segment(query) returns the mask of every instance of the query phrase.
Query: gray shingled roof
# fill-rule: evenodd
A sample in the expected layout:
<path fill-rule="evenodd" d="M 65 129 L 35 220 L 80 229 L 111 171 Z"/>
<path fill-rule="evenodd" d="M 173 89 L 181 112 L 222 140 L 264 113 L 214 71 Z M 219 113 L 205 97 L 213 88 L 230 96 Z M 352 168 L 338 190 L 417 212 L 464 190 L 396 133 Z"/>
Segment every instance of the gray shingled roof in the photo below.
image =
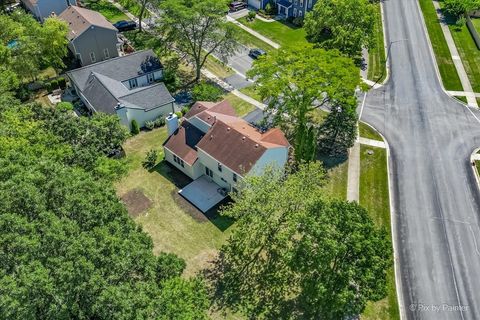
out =
<path fill-rule="evenodd" d="M 115 108 L 119 103 L 124 105 L 129 108 L 148 110 L 154 108 L 173 102 L 173 98 L 163 83 L 156 83 L 148 86 L 135 88 L 131 90 L 124 86 L 121 82 L 138 76 L 149 71 L 157 70 L 162 67 L 152 50 L 146 50 L 129 55 L 108 60 L 68 72 L 67 74 L 88 101 L 97 112 L 111 113 L 115 113 Z M 152 60 L 154 67 L 152 69 Z"/>
<path fill-rule="evenodd" d="M 155 57 L 159 66 L 155 69 L 161 69 L 162 67 L 156 56 L 152 50 L 145 50 L 143 51 L 139 51 L 125 56 L 113 58 L 70 71 L 66 73 L 76 84 L 78 88 L 83 91 L 86 85 L 87 80 L 91 73 L 95 72 L 117 81 L 124 81 L 154 70 L 148 68 L 148 63 L 144 62 Z"/>

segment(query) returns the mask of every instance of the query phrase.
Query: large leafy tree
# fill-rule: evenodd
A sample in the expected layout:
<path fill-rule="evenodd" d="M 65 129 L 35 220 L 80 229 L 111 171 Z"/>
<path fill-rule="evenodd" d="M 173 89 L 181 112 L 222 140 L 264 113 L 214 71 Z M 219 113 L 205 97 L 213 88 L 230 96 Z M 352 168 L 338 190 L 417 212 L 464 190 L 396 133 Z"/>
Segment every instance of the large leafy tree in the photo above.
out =
<path fill-rule="evenodd" d="M 248 178 L 240 194 L 235 197 L 235 202 L 222 213 L 237 220 L 231 236 L 223 247 L 213 274 L 217 279 L 218 303 L 243 312 L 253 318 L 268 319 L 348 319 L 360 314 L 368 301 L 382 298 L 386 293 L 386 271 L 390 263 L 391 248 L 385 231 L 377 229 L 365 209 L 354 203 L 325 200 L 322 191 L 324 177 L 322 167 L 317 163 L 313 162 L 307 165 L 301 165 L 297 172 L 286 177 L 273 170 L 260 177 Z"/>
<path fill-rule="evenodd" d="M 203 284 L 198 280 L 186 280 L 180 277 L 185 265 L 184 261 L 171 254 L 153 255 L 153 242 L 128 215 L 124 206 L 119 202 L 109 176 L 92 175 L 96 171 L 89 169 L 90 162 L 71 162 L 76 149 L 88 149 L 94 165 L 98 159 L 105 159 L 111 145 L 108 141 L 115 132 L 116 124 L 105 118 L 94 119 L 89 123 L 78 121 L 86 127 L 75 126 L 74 120 L 48 111 L 40 112 L 37 106 L 19 105 L 9 97 L 0 97 L 0 318 L 5 319 L 205 319 L 208 301 Z M 119 133 L 116 139 L 123 139 L 123 133 Z M 90 135 L 90 131 L 97 135 L 94 140 Z"/>
<path fill-rule="evenodd" d="M 328 51 L 308 45 L 304 47 L 282 48 L 255 62 L 253 67 L 248 74 L 250 78 L 255 78 L 258 91 L 262 98 L 268 100 L 268 110 L 274 114 L 274 121 L 283 127 L 293 144 L 295 159 L 309 161 L 314 159 L 317 141 L 320 134 L 318 119 L 318 109 L 323 106 L 339 106 L 354 109 L 356 105 L 355 89 L 360 83 L 360 76 L 358 70 L 351 59 L 343 56 L 337 51 Z M 339 131 L 344 127 L 338 126 Z"/>
<path fill-rule="evenodd" d="M 57 68 L 63 67 L 62 59 L 67 55 L 67 45 L 68 41 L 66 35 L 68 31 L 68 27 L 66 23 L 56 18 L 49 18 L 44 21 L 43 25 L 39 24 L 32 16 L 17 9 L 12 15 L 6 15 L 0 14 L 0 48 L 0 72 L 7 74 L 9 81 L 1 80 L 7 84 L 10 84 L 10 89 L 18 84 L 18 79 L 28 78 L 34 80 L 42 68 L 50 66 Z"/>
<path fill-rule="evenodd" d="M 225 21 L 225 13 L 227 10 L 227 0 L 163 0 L 160 5 L 162 16 L 158 24 L 157 31 L 162 35 L 161 38 L 172 44 L 185 54 L 193 64 L 195 69 L 195 81 L 199 80 L 201 76 L 201 70 L 209 56 L 214 53 L 221 58 L 225 58 L 233 52 L 238 45 L 236 41 L 233 26 Z"/>
<path fill-rule="evenodd" d="M 367 0 L 318 0 L 312 11 L 308 13 L 305 18 L 305 29 L 307 33 L 307 39 L 326 49 L 338 49 L 343 53 L 351 57 L 358 57 L 361 53 L 362 47 L 371 48 L 374 44 L 374 29 L 377 12 L 374 6 Z"/>
<path fill-rule="evenodd" d="M 449 14 L 455 17 L 459 17 L 463 15 L 472 11 L 480 8 L 480 1 L 478 0 L 444 0 L 443 2 L 444 6 L 444 10 Z"/>

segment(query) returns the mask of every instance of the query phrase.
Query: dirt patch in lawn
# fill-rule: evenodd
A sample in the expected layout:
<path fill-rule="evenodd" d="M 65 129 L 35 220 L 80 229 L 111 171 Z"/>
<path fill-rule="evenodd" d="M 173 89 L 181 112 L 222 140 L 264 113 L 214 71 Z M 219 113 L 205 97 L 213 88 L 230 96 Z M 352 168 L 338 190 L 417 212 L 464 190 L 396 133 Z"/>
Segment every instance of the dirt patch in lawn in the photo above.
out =
<path fill-rule="evenodd" d="M 147 197 L 145 195 L 141 189 L 132 189 L 122 196 L 121 197 L 122 202 L 125 204 L 130 215 L 130 216 L 134 218 L 140 216 L 144 212 L 151 207 L 152 201 Z"/>

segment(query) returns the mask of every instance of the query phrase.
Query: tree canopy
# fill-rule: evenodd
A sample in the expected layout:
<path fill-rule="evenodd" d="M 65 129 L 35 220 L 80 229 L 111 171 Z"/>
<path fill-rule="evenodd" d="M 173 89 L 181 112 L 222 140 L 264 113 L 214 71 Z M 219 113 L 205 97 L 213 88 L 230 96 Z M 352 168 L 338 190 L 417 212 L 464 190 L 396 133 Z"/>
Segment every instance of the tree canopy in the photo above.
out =
<path fill-rule="evenodd" d="M 69 109 L 59 111 L 36 105 L 20 105 L 11 98 L 0 95 L 0 319 L 152 319 L 205 319 L 208 302 L 203 283 L 198 279 L 186 280 L 180 277 L 186 262 L 171 254 L 154 255 L 152 239 L 129 217 L 123 204 L 119 202 L 111 181 L 125 163 L 106 156 L 125 139 L 125 132 L 120 128 L 116 116 L 99 115 L 91 119 L 75 117 Z"/>
<path fill-rule="evenodd" d="M 216 287 L 220 306 L 228 306 L 234 310 L 243 311 L 248 317 L 262 319 L 348 319 L 360 314 L 369 300 L 378 300 L 386 295 L 386 271 L 390 263 L 391 248 L 386 231 L 377 229 L 366 211 L 356 203 L 325 200 L 323 191 L 324 177 L 322 166 L 315 162 L 301 166 L 298 171 L 285 177 L 279 172 L 270 169 L 264 176 L 247 178 L 244 187 L 235 197 L 235 202 L 223 211 L 225 215 L 237 219 L 230 238 L 222 248 L 213 274 L 218 280 Z"/>
<path fill-rule="evenodd" d="M 67 54 L 67 45 L 68 41 L 66 37 L 68 31 L 68 27 L 66 23 L 56 18 L 47 18 L 42 25 L 38 22 L 30 15 L 25 13 L 20 10 L 17 10 L 10 15 L 0 14 L 0 57 L 0 73 L 2 76 L 0 82 L 0 93 L 12 90 L 18 86 L 20 80 L 27 78 L 34 80 L 42 68 L 50 66 L 57 68 L 64 66 L 62 60 Z"/>
<path fill-rule="evenodd" d="M 443 3 L 445 12 L 457 18 L 463 15 L 472 11 L 480 8 L 480 1 L 478 0 L 444 0 Z"/>
<path fill-rule="evenodd" d="M 361 53 L 363 47 L 370 48 L 374 45 L 374 29 L 377 13 L 375 7 L 367 0 L 318 0 L 312 11 L 306 14 L 304 27 L 307 33 L 307 39 L 311 42 L 317 43 L 321 47 L 327 49 L 337 49 L 343 53 L 351 57 L 358 57 Z"/>
<path fill-rule="evenodd" d="M 328 51 L 308 45 L 303 47 L 283 48 L 257 60 L 248 74 L 250 78 L 255 78 L 259 94 L 268 101 L 268 110 L 274 114 L 274 122 L 283 127 L 294 148 L 295 159 L 309 161 L 314 159 L 316 146 L 321 133 L 319 129 L 318 116 L 319 108 L 331 106 L 355 111 L 356 104 L 355 89 L 361 83 L 358 69 L 350 58 L 345 57 L 335 50 Z M 351 132 L 351 129 L 343 127 L 343 123 L 331 122 L 340 124 L 336 127 L 344 132 Z M 337 134 L 333 140 L 341 136 Z M 355 129 L 356 117 L 353 124 Z"/>
<path fill-rule="evenodd" d="M 157 32 L 161 34 L 161 38 L 170 43 L 184 53 L 194 65 L 196 78 L 195 81 L 200 80 L 201 70 L 209 56 L 214 53 L 221 58 L 225 58 L 233 52 L 238 45 L 236 41 L 233 26 L 225 20 L 225 13 L 228 9 L 228 0 L 163 0 L 160 5 L 162 12 L 162 18 L 158 21 Z"/>

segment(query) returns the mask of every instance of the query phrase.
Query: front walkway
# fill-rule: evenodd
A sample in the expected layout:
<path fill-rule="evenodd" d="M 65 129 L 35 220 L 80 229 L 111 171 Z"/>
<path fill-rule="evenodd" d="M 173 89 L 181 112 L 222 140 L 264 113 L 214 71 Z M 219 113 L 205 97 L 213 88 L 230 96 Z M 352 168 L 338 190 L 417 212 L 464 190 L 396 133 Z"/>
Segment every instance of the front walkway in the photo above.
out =
<path fill-rule="evenodd" d="M 434 0 L 433 3 L 436 10 L 445 39 L 449 48 L 450 53 L 459 77 L 464 91 L 465 91 L 468 105 L 474 107 L 478 107 L 472 87 L 456 46 L 448 26 L 444 21 L 444 17 L 441 13 L 441 8 L 439 2 Z"/>

